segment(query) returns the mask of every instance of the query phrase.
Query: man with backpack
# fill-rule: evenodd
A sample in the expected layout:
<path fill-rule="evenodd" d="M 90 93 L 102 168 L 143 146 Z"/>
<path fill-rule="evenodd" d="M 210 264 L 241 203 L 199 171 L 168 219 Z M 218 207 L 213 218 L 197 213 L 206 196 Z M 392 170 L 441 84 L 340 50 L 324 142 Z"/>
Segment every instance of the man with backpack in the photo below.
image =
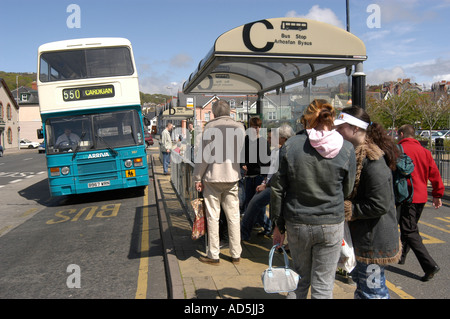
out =
<path fill-rule="evenodd" d="M 398 131 L 399 143 L 402 147 L 405 154 L 411 158 L 414 164 L 414 170 L 411 175 L 414 191 L 411 203 L 406 200 L 400 204 L 400 217 L 399 222 L 401 234 L 401 239 L 403 248 L 402 257 L 399 263 L 404 264 L 408 252 L 411 248 L 416 256 L 425 274 L 421 279 L 423 281 L 429 281 L 440 269 L 437 264 L 430 255 L 424 245 L 418 229 L 418 223 L 424 207 L 428 199 L 428 192 L 427 185 L 430 180 L 432 187 L 433 206 L 437 209 L 442 205 L 441 199 L 444 193 L 444 186 L 439 171 L 430 151 L 425 148 L 414 138 L 415 134 L 415 128 L 411 125 L 407 124 L 400 127 Z"/>

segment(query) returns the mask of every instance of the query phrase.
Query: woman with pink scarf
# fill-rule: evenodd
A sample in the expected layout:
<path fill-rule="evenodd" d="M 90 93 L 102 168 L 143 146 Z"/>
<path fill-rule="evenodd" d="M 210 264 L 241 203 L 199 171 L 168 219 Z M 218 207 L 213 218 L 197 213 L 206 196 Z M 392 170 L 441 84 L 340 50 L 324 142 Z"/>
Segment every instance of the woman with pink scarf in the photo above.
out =
<path fill-rule="evenodd" d="M 301 121 L 305 129 L 289 139 L 280 150 L 279 171 L 272 179 L 272 187 L 270 211 L 274 227 L 273 239 L 276 246 L 283 243 L 286 230 L 295 270 L 301 277 L 296 291 L 289 293 L 288 298 L 305 298 L 311 286 L 311 298 L 332 298 L 336 270 L 344 232 L 344 200 L 352 191 L 355 179 L 356 164 L 355 153 L 352 143 L 344 140 L 334 129 L 335 110 L 326 100 L 314 100 L 306 109 Z"/>

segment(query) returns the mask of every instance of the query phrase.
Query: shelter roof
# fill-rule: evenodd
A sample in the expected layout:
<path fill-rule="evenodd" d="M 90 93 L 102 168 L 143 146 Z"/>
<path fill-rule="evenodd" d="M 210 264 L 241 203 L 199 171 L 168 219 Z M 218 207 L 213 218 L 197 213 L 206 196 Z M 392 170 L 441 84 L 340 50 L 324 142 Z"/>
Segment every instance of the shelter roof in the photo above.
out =
<path fill-rule="evenodd" d="M 361 40 L 352 34 L 340 28 L 318 21 L 300 18 L 273 18 L 249 23 L 226 32 L 217 38 L 212 48 L 183 85 L 183 92 L 187 94 L 256 94 L 261 95 L 267 92 L 278 90 L 284 91 L 287 86 L 302 82 L 306 83 L 310 78 L 314 84 L 318 76 L 342 69 L 346 69 L 349 75 L 352 66 L 367 59 L 365 45 Z"/>

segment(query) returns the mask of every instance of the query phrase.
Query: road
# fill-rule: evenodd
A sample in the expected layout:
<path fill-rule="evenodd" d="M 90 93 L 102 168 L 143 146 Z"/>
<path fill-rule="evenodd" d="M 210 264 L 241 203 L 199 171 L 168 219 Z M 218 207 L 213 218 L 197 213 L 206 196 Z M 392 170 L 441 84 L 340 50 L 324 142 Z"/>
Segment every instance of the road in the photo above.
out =
<path fill-rule="evenodd" d="M 144 191 L 121 191 L 101 192 L 89 195 L 66 196 L 50 198 L 45 170 L 45 155 L 32 150 L 4 156 L 0 164 L 0 200 L 2 207 L 0 214 L 0 298 L 118 298 L 123 299 L 146 298 L 167 298 L 167 288 L 159 227 L 153 184 Z"/>
<path fill-rule="evenodd" d="M 450 198 L 444 198 L 442 207 L 437 210 L 432 207 L 430 201 L 426 204 L 419 223 L 419 230 L 426 248 L 437 263 L 441 269 L 432 280 L 423 283 L 420 279 L 424 274 L 413 252 L 409 252 L 404 265 L 389 265 L 386 272 L 386 278 L 388 281 L 388 287 L 391 292 L 391 297 L 397 299 L 446 299 L 450 298 L 450 252 L 449 248 L 450 238 Z"/>

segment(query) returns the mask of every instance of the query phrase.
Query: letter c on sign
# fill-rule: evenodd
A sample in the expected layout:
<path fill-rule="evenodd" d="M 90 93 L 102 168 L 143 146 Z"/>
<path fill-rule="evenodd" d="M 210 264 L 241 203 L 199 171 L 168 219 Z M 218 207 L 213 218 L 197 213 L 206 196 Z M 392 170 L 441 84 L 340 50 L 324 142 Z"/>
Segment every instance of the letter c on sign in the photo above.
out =
<path fill-rule="evenodd" d="M 261 23 L 265 25 L 268 30 L 273 28 L 273 26 L 269 21 L 265 20 L 262 20 L 254 22 L 244 25 L 243 32 L 243 40 L 246 47 L 250 50 L 256 52 L 266 52 L 272 49 L 274 45 L 274 42 L 267 42 L 265 46 L 262 48 L 258 48 L 253 45 L 250 38 L 250 34 L 252 26 L 257 23 Z"/>

